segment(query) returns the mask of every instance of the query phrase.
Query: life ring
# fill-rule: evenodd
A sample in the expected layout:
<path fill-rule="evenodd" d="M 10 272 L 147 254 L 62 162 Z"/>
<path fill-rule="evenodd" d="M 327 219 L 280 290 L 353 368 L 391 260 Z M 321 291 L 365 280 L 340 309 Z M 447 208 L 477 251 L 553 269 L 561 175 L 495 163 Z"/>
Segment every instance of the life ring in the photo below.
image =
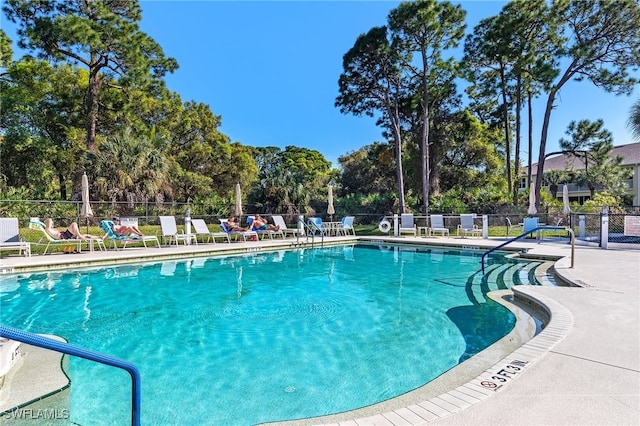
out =
<path fill-rule="evenodd" d="M 381 232 L 386 233 L 387 233 L 390 231 L 391 225 L 389 221 L 385 219 L 383 219 L 379 224 L 378 228 Z"/>

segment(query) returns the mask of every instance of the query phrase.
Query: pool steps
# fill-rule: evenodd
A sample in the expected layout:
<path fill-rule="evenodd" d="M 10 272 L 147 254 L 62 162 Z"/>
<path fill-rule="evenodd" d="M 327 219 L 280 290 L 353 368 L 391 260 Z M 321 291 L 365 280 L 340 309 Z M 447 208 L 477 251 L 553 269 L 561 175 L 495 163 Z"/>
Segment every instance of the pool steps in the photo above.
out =
<path fill-rule="evenodd" d="M 557 284 L 553 274 L 553 262 L 547 261 L 540 262 L 510 262 L 491 265 L 486 268 L 486 273 L 484 277 L 479 273 L 475 274 L 471 282 L 470 281 L 473 297 L 472 303 L 486 303 L 488 297 L 487 293 L 491 291 L 510 289 L 515 285 L 530 284 L 542 286 L 556 286 Z"/>

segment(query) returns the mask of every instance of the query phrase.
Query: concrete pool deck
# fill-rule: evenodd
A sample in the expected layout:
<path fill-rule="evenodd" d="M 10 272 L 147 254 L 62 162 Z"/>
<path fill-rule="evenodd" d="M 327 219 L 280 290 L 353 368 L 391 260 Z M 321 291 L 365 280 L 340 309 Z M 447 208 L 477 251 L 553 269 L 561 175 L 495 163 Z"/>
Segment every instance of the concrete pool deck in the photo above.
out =
<path fill-rule="evenodd" d="M 555 266 L 556 274 L 563 280 L 579 287 L 528 287 L 522 290 L 527 296 L 538 300 L 552 312 L 550 325 L 529 344 L 517 350 L 535 359 L 519 375 L 508 374 L 508 385 L 473 398 L 469 397 L 472 392 L 461 396 L 462 404 L 446 396 L 400 408 L 388 410 L 371 407 L 374 411 L 364 416 L 326 418 L 297 421 L 286 424 L 320 424 L 344 426 L 445 424 L 452 425 L 472 424 L 511 425 L 588 424 L 599 425 L 640 424 L 640 250 L 613 248 L 605 250 L 596 247 L 575 246 L 575 268 L 570 268 L 570 247 L 565 240 L 546 240 L 541 243 L 525 241 L 514 243 L 512 247 L 526 249 L 531 256 L 559 258 Z M 7 256 L 0 259 L 0 273 L 18 272 L 23 268 L 45 270 L 58 267 L 81 266 L 217 254 L 244 253 L 291 248 L 295 239 L 240 243 L 156 248 L 73 254 L 57 254 L 31 257 Z M 477 250 L 503 243 L 505 238 L 490 239 L 468 238 L 406 238 L 383 238 L 388 241 L 456 246 Z M 327 244 L 355 241 L 350 237 L 333 237 L 326 240 Z"/>

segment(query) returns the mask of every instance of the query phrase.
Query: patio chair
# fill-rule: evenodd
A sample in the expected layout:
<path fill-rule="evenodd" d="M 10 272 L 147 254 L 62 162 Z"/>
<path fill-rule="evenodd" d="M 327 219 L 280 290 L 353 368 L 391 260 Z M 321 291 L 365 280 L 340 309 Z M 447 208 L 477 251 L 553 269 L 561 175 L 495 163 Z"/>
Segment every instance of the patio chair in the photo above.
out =
<path fill-rule="evenodd" d="M 539 219 L 538 217 L 528 217 L 523 219 L 523 233 L 527 233 L 528 235 L 532 234 L 534 229 L 540 226 Z M 539 229 L 536 233 L 536 238 L 539 240 L 541 236 L 540 230 Z"/>
<path fill-rule="evenodd" d="M 443 215 L 430 215 L 430 233 L 440 233 L 444 236 L 449 236 L 449 229 L 444 226 L 444 219 Z"/>
<path fill-rule="evenodd" d="M 25 241 L 22 241 L 19 236 L 19 222 L 17 218 L 0 218 L 0 251 L 18 251 L 20 255 L 31 256 L 30 243 Z"/>
<path fill-rule="evenodd" d="M 228 233 L 222 231 L 218 232 L 210 231 L 206 223 L 203 219 L 192 219 L 191 222 L 194 228 L 197 237 L 199 234 L 202 238 L 203 243 L 205 235 L 207 239 L 206 242 L 212 241 L 215 243 L 215 238 L 221 238 L 226 239 L 229 244 L 231 242 Z"/>
<path fill-rule="evenodd" d="M 168 243 L 170 246 L 174 241 L 177 247 L 181 240 L 185 245 L 193 243 L 197 246 L 198 242 L 195 234 L 187 234 L 178 232 L 177 227 L 176 220 L 174 216 L 159 216 L 161 228 L 163 242 Z"/>
<path fill-rule="evenodd" d="M 311 217 L 309 218 L 308 219 L 308 223 L 309 231 L 313 236 L 317 233 L 324 237 L 325 234 L 323 226 L 322 219 L 319 217 Z"/>
<path fill-rule="evenodd" d="M 461 232 L 463 237 L 468 235 L 475 236 L 482 236 L 482 229 L 478 228 L 478 227 L 474 222 L 475 214 L 460 214 L 460 223 L 457 228 L 457 234 L 459 237 Z"/>
<path fill-rule="evenodd" d="M 513 225 L 509 217 L 505 217 L 506 221 L 507 233 L 506 231 L 507 236 L 509 236 L 509 232 L 511 228 L 517 228 L 520 234 L 521 233 L 523 229 L 523 224 L 519 223 L 515 225 Z"/>
<path fill-rule="evenodd" d="M 297 227 L 295 228 L 288 228 L 282 216 L 280 215 L 273 215 L 272 218 L 276 226 L 279 226 L 281 232 L 283 233 L 284 237 L 285 237 L 289 234 L 296 236 L 300 233 L 300 231 Z"/>
<path fill-rule="evenodd" d="M 264 235 L 270 236 L 268 237 L 272 240 L 274 235 L 278 236 L 278 235 L 283 237 L 284 239 L 284 232 L 280 231 L 281 230 L 265 229 L 257 229 L 252 227 L 253 222 L 254 220 L 254 216 L 248 216 L 247 219 L 247 224 L 249 225 L 250 229 L 254 230 L 259 236 L 261 235 L 265 236 Z"/>
<path fill-rule="evenodd" d="M 347 217 L 343 217 L 337 229 L 337 233 L 338 235 L 342 234 L 346 236 L 347 234 L 351 234 L 355 236 L 355 230 L 353 226 L 353 224 L 355 217 L 351 216 L 345 216 Z"/>
<path fill-rule="evenodd" d="M 241 236 L 246 243 L 248 236 L 250 239 L 258 241 L 258 234 L 254 231 L 234 231 L 227 227 L 227 219 L 220 219 L 220 226 L 223 232 L 227 233 L 230 236 L 235 236 L 236 241 Z"/>
<path fill-rule="evenodd" d="M 416 226 L 414 222 L 414 215 L 410 213 L 401 214 L 401 222 L 398 231 L 398 236 L 402 236 L 403 233 L 413 234 L 414 238 L 417 236 L 417 230 Z"/>
<path fill-rule="evenodd" d="M 102 238 L 90 238 L 82 239 L 78 238 L 58 240 L 54 238 L 45 231 L 45 224 L 36 217 L 31 217 L 29 224 L 29 228 L 35 230 L 40 231 L 41 235 L 39 240 L 36 244 L 46 245 L 43 254 L 47 254 L 50 247 L 57 246 L 63 247 L 63 250 L 70 248 L 74 251 L 80 252 L 82 247 L 82 243 L 87 244 L 92 251 L 93 249 L 93 242 L 97 243 L 99 249 L 104 251 L 105 247 L 104 242 Z"/>
<path fill-rule="evenodd" d="M 148 247 L 146 242 L 153 242 L 160 249 L 160 242 L 157 236 L 151 235 L 140 236 L 136 234 L 128 235 L 116 235 L 113 230 L 113 221 L 109 220 L 102 220 L 99 225 L 101 229 L 105 232 L 104 240 L 112 241 L 114 250 L 118 250 L 118 243 L 122 244 L 122 249 L 126 248 L 127 244 L 136 243 L 142 243 L 145 249 Z M 135 224 L 136 228 L 137 224 Z"/>

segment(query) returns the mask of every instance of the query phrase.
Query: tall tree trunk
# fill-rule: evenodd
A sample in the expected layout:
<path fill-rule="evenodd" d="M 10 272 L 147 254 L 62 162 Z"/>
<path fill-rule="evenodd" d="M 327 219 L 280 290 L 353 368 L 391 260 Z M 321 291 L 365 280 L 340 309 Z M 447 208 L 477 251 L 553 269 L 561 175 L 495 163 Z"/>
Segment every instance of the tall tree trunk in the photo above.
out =
<path fill-rule="evenodd" d="M 509 118 L 509 112 L 507 100 L 506 85 L 506 80 L 504 72 L 504 65 L 501 61 L 500 66 L 501 89 L 503 101 L 503 116 L 505 135 L 505 144 L 506 167 L 508 186 L 508 193 L 511 193 L 512 189 L 511 162 L 510 137 Z"/>
<path fill-rule="evenodd" d="M 515 147 L 514 170 L 514 182 L 512 190 L 513 192 L 513 205 L 516 206 L 518 199 L 518 187 L 517 182 L 519 173 L 520 153 L 521 125 L 521 114 L 522 92 L 522 80 L 521 75 L 518 75 L 516 91 L 516 124 Z"/>
<path fill-rule="evenodd" d="M 402 137 L 400 127 L 399 113 L 397 103 L 390 106 L 388 102 L 388 111 L 392 124 L 395 143 L 396 170 L 396 174 L 398 189 L 399 204 L 400 214 L 405 213 L 405 207 L 404 182 L 403 177 L 402 154 Z"/>
<path fill-rule="evenodd" d="M 532 166 L 533 142 L 533 119 L 532 96 L 532 92 L 529 90 L 527 94 L 528 114 L 528 159 L 527 180 L 526 184 L 530 187 L 532 173 L 531 166 Z"/>
<path fill-rule="evenodd" d="M 572 78 L 576 71 L 573 70 L 576 60 L 574 60 L 569 66 L 557 84 L 552 87 L 549 91 L 542 127 L 541 137 L 539 151 L 539 155 L 535 188 L 536 204 L 537 211 L 540 211 L 540 196 L 543 180 L 544 163 L 546 158 L 546 145 L 551 112 L 553 108 L 553 104 L 558 91 L 562 88 L 564 84 Z"/>
<path fill-rule="evenodd" d="M 556 95 L 558 90 L 558 86 L 554 86 L 550 91 L 547 100 L 542 128 L 541 139 L 540 144 L 535 187 L 536 209 L 540 212 L 540 195 L 543 181 L 543 177 L 546 147 L 550 117 Z"/>
<path fill-rule="evenodd" d="M 64 173 L 63 175 L 62 171 L 58 170 L 57 175 L 59 182 L 60 194 L 61 200 L 66 200 L 67 198 L 66 187 Z"/>
<path fill-rule="evenodd" d="M 101 79 L 99 73 L 99 67 L 92 67 L 90 70 L 89 84 L 87 90 L 87 133 L 86 138 L 87 150 L 94 152 L 95 150 L 96 128 L 99 110 L 99 96 L 101 85 Z"/>
<path fill-rule="evenodd" d="M 423 121 L 421 145 L 422 159 L 421 163 L 423 199 L 423 214 L 428 216 L 429 210 L 429 197 L 430 193 L 429 182 L 430 168 L 429 161 L 430 157 L 429 146 L 429 99 L 427 73 L 428 65 L 424 53 L 423 54 L 423 69 L 422 78 L 423 94 L 422 98 L 423 114 Z"/>
<path fill-rule="evenodd" d="M 402 162 L 402 142 L 400 130 L 398 126 L 394 124 L 394 138 L 396 139 L 395 143 L 396 165 L 396 174 L 398 185 L 398 192 L 400 213 L 403 214 L 406 210 L 404 191 L 403 171 Z"/>

